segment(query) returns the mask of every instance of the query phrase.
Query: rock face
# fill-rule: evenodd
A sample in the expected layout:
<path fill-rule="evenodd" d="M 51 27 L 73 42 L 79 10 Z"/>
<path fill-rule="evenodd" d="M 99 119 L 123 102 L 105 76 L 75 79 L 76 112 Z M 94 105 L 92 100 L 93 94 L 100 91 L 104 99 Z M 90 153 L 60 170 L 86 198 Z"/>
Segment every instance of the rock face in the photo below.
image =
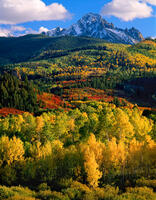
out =
<path fill-rule="evenodd" d="M 122 29 L 114 27 L 115 26 L 111 23 L 109 23 L 98 14 L 90 13 L 88 13 L 79 20 L 78 21 L 78 22 L 70 26 L 69 28 L 65 29 L 58 27 L 49 31 L 43 34 L 45 34 L 51 36 L 66 36 L 64 35 L 73 36 L 86 36 L 91 37 L 104 39 L 110 42 L 119 43 L 129 44 L 133 44 L 141 41 L 143 38 L 142 34 L 136 29 L 135 28 L 127 29 Z"/>

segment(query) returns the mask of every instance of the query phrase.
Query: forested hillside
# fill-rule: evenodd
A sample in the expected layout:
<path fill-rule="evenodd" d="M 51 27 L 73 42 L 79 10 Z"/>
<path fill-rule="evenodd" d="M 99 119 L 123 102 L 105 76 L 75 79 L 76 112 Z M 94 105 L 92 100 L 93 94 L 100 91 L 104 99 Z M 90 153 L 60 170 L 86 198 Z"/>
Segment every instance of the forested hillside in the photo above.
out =
<path fill-rule="evenodd" d="M 0 44 L 1 67 L 0 86 L 0 173 L 0 200 L 101 200 L 156 200 L 156 95 L 156 64 L 155 60 L 156 50 L 155 40 L 145 40 L 135 45 L 113 44 L 101 40 L 79 37 L 61 37 L 55 38 L 38 35 L 29 35 L 24 37 L 14 38 L 0 38 L 0 43 L 6 44 L 4 51 Z M 10 54 L 5 54 L 10 48 Z M 24 57 L 20 56 L 23 52 Z"/>
<path fill-rule="evenodd" d="M 7 74 L 5 74 L 0 76 L 0 107 L 8 107 L 20 109 L 20 110 L 33 112 L 38 110 L 39 106 L 37 100 L 37 93 L 31 82 L 28 82 L 28 80 L 25 76 L 23 81 L 18 80 L 15 76 L 14 76 Z"/>
<path fill-rule="evenodd" d="M 101 43 L 105 41 L 103 40 L 90 38 L 80 37 L 74 37 L 70 36 L 62 37 L 49 37 L 41 34 L 39 35 L 27 35 L 19 37 L 0 37 L 0 65 L 7 64 L 21 62 L 29 61 L 30 60 L 35 56 L 39 55 L 41 52 L 48 49 L 53 50 L 65 50 L 87 46 L 92 44 Z"/>

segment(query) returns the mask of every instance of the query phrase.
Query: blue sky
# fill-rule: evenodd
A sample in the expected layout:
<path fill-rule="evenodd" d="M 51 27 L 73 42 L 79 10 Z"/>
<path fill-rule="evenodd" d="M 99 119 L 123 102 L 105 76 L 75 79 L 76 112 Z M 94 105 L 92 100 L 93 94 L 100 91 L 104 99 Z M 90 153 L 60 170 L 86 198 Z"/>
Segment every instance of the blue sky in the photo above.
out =
<path fill-rule="evenodd" d="M 102 15 L 108 22 L 112 22 L 116 26 L 122 28 L 129 28 L 134 27 L 140 30 L 144 37 L 153 36 L 151 37 L 156 37 L 156 0 L 55 0 L 57 1 L 49 0 L 12 0 L 14 1 L 6 0 L 0 0 L 0 36 L 4 36 L 10 34 L 16 34 L 14 35 L 29 33 L 36 33 L 43 30 L 49 30 L 58 26 L 60 26 L 64 28 L 69 26 L 74 23 L 84 15 L 89 12 L 98 13 Z"/>

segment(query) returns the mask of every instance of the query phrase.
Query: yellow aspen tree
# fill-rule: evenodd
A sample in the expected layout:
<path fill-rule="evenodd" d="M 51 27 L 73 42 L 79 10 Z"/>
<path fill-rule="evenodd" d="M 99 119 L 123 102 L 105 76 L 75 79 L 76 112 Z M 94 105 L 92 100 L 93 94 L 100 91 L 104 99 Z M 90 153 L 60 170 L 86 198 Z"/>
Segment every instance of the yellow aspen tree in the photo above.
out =
<path fill-rule="evenodd" d="M 124 142 L 125 141 L 120 140 L 118 144 L 118 153 L 119 167 L 121 173 L 123 178 L 124 178 L 125 170 L 127 155 L 127 151 L 126 146 Z"/>
<path fill-rule="evenodd" d="M 24 120 L 22 115 L 17 115 L 19 116 L 11 116 L 9 122 L 9 131 L 12 132 L 20 132 L 22 128 L 22 124 L 24 123 Z"/>
<path fill-rule="evenodd" d="M 12 154 L 13 159 L 11 160 L 16 161 L 18 161 L 23 160 L 24 156 L 23 158 L 25 151 L 24 152 L 23 142 L 18 138 L 17 138 L 14 136 L 10 141 L 10 146 Z"/>
<path fill-rule="evenodd" d="M 102 162 L 103 156 L 103 152 L 104 144 L 100 142 L 98 142 L 97 143 L 96 138 L 94 134 L 91 134 L 87 142 L 87 144 L 90 150 L 94 152 L 95 157 L 97 164 L 98 162 L 99 168 Z"/>
<path fill-rule="evenodd" d="M 38 116 L 40 117 L 36 117 L 36 132 L 41 132 L 44 125 L 44 121 L 42 117 L 43 116 Z"/>
<path fill-rule="evenodd" d="M 7 131 L 8 131 L 9 127 L 9 118 L 7 117 L 3 119 L 0 119 L 0 132 Z"/>
<path fill-rule="evenodd" d="M 150 153 L 149 158 L 151 162 L 150 165 L 151 163 L 151 169 L 155 169 L 156 167 L 156 142 L 153 143 L 155 144 L 149 145 L 150 149 Z"/>
<path fill-rule="evenodd" d="M 116 108 L 115 116 L 116 120 L 116 123 L 114 127 L 114 133 L 117 135 L 113 135 L 118 139 L 122 139 L 126 140 L 127 139 L 131 139 L 133 137 L 134 133 L 132 124 L 129 122 L 129 118 L 127 114 L 125 113 L 127 112 L 125 112 L 119 108 Z"/>
<path fill-rule="evenodd" d="M 94 188 L 98 187 L 99 181 L 99 180 L 102 176 L 102 173 L 100 171 L 100 165 L 102 161 L 102 147 L 103 147 L 100 142 L 97 142 L 94 134 L 91 134 L 86 144 L 82 144 L 80 145 L 80 149 L 83 155 L 84 163 L 84 168 L 87 175 L 87 179 L 86 179 L 89 185 L 89 186 Z"/>
<path fill-rule="evenodd" d="M 129 145 L 128 154 L 128 160 L 127 158 L 128 167 L 130 171 L 130 173 L 137 173 L 137 170 L 140 170 L 141 172 L 141 164 L 143 160 L 142 148 L 144 144 L 142 143 L 144 142 L 140 142 L 138 141 L 134 138 L 130 143 Z"/>
<path fill-rule="evenodd" d="M 44 158 L 52 153 L 52 146 L 50 142 L 48 142 L 43 145 L 38 141 L 37 141 L 35 142 L 34 142 L 32 146 L 30 148 L 30 153 L 32 158 L 37 159 L 44 157 Z"/>
<path fill-rule="evenodd" d="M 23 143 L 20 139 L 15 137 L 15 135 L 12 139 L 8 140 L 10 139 L 6 136 L 2 136 L 0 140 L 0 158 L 1 162 L 5 162 L 9 165 L 16 161 L 19 161 L 24 159 L 24 156 L 23 158 L 25 151 L 24 153 Z"/>
<path fill-rule="evenodd" d="M 41 147 L 42 155 L 44 157 L 49 156 L 47 155 L 51 155 L 52 151 L 52 146 L 50 142 L 49 141 Z"/>
<path fill-rule="evenodd" d="M 35 119 L 35 117 L 31 114 L 26 112 L 26 113 L 23 114 L 23 118 L 24 122 L 22 125 L 23 125 L 22 130 L 23 131 L 25 131 L 31 128 L 31 129 L 35 129 L 36 124 Z"/>
<path fill-rule="evenodd" d="M 146 135 L 152 130 L 153 123 L 152 122 L 152 121 L 143 116 L 142 115 L 141 111 L 137 110 L 139 109 L 134 109 L 131 115 L 130 120 L 130 121 L 134 128 L 134 132 L 137 139 L 142 140 L 144 140 Z"/>
<path fill-rule="evenodd" d="M 99 181 L 99 180 L 102 176 L 102 174 L 99 170 L 99 167 L 96 161 L 94 152 L 92 151 L 90 151 L 89 147 L 87 147 L 84 152 L 84 165 L 85 171 L 87 175 L 87 181 L 90 186 L 91 187 L 95 188 L 98 187 Z"/>
<path fill-rule="evenodd" d="M 122 173 L 123 176 L 124 174 L 124 170 L 127 156 L 126 149 L 124 142 L 121 139 L 118 144 L 117 141 L 115 137 L 113 137 L 112 140 L 108 141 L 107 145 L 103 148 L 103 159 L 102 168 L 104 173 L 107 174 L 112 170 L 117 173 Z"/>
<path fill-rule="evenodd" d="M 41 147 L 41 143 L 39 141 L 35 141 L 37 142 L 34 142 L 30 148 L 30 151 L 29 149 L 32 158 L 34 159 L 38 159 L 42 157 Z"/>
<path fill-rule="evenodd" d="M 40 117 L 36 117 L 36 127 L 37 137 L 39 140 L 40 142 L 41 138 L 41 132 L 44 126 L 44 121 L 42 117 L 43 116 L 38 116 Z"/>
<path fill-rule="evenodd" d="M 108 107 L 106 107 L 105 110 L 106 114 L 102 116 L 101 117 L 99 125 L 99 136 L 101 141 L 106 140 L 106 139 L 109 140 L 113 137 L 114 127 L 116 123 L 116 121 L 113 111 L 112 113 L 112 108 Z"/>
<path fill-rule="evenodd" d="M 63 145 L 63 143 L 59 140 L 54 140 L 52 143 L 52 151 L 54 155 L 59 154 L 61 155 L 64 150 Z"/>
<path fill-rule="evenodd" d="M 150 175 L 150 171 L 156 167 L 156 144 L 154 140 L 153 141 L 149 135 L 147 135 L 146 134 L 145 139 L 143 147 L 143 163 L 145 172 L 148 177 Z"/>
<path fill-rule="evenodd" d="M 108 142 L 107 150 L 108 156 L 109 154 L 110 165 L 116 167 L 118 164 L 118 148 L 117 144 L 116 139 L 114 136 L 111 141 Z"/>

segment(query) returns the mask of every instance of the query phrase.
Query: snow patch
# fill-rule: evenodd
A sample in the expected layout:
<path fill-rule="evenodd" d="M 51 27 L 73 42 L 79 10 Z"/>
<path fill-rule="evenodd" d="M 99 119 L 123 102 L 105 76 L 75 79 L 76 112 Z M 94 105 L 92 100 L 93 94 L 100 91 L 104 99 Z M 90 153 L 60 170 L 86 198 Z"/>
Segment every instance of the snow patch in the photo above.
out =
<path fill-rule="evenodd" d="M 80 35 L 82 32 L 78 24 L 77 24 L 73 25 L 73 26 L 77 35 Z"/>

